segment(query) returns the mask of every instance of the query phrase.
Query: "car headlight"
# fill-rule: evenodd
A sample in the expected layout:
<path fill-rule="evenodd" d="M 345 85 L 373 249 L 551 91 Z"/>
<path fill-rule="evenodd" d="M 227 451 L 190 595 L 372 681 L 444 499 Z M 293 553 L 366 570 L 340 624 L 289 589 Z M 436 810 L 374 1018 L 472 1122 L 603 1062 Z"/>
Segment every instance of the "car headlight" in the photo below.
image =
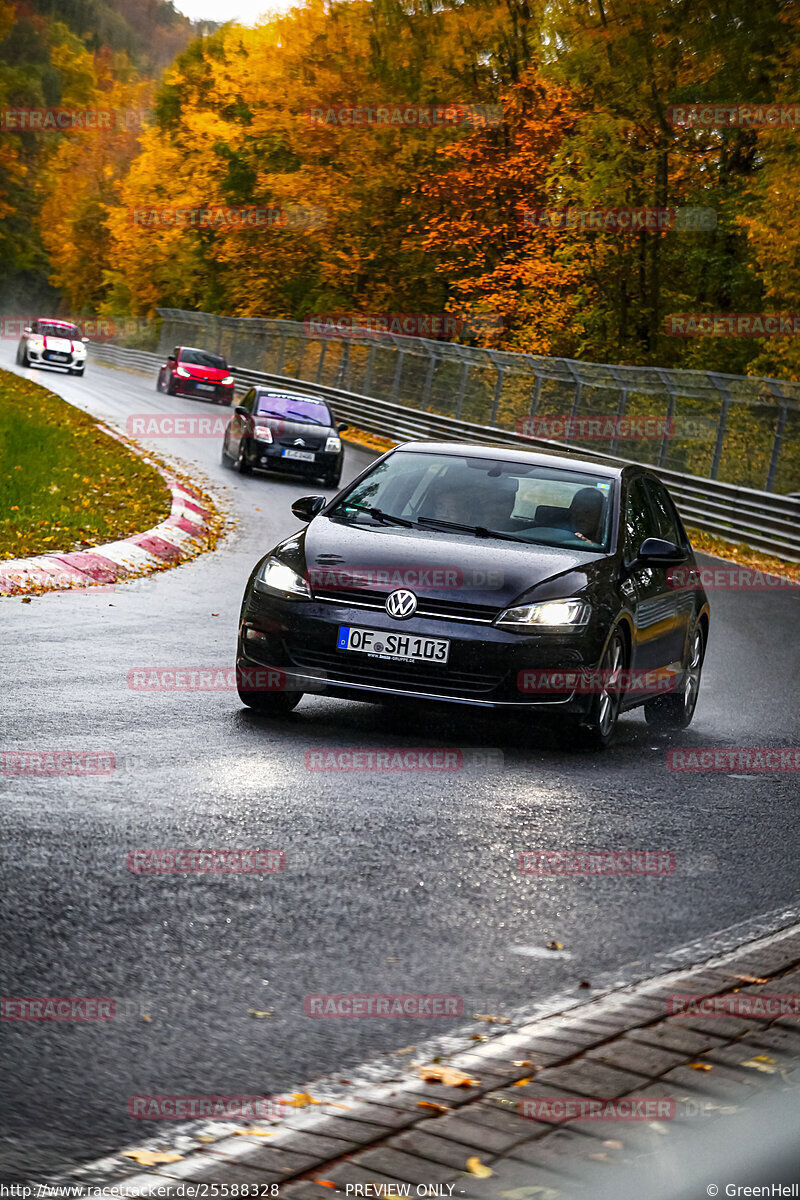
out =
<path fill-rule="evenodd" d="M 79 343 L 75 345 L 74 344 L 73 353 L 79 355 L 86 355 L 86 346 L 81 343 Z"/>
<path fill-rule="evenodd" d="M 270 557 L 260 568 L 254 580 L 254 589 L 258 592 L 280 596 L 286 599 L 296 598 L 313 599 L 312 594 L 307 582 L 286 564 L 274 557 Z"/>
<path fill-rule="evenodd" d="M 220 382 L 221 385 L 226 386 L 230 385 L 234 383 L 234 377 L 231 375 L 226 375 Z"/>
<path fill-rule="evenodd" d="M 269 443 L 273 443 L 273 437 L 271 428 L 267 425 L 262 425 L 256 424 L 253 428 L 253 437 L 257 440 Z"/>
<path fill-rule="evenodd" d="M 191 378 L 191 373 L 181 366 L 178 366 L 174 372 L 179 376 L 185 378 Z"/>
<path fill-rule="evenodd" d="M 341 450 L 341 439 L 337 436 L 329 436 L 326 441 L 325 453 L 339 453 Z"/>
<path fill-rule="evenodd" d="M 509 608 L 503 611 L 495 620 L 496 626 L 522 631 L 528 631 L 542 629 L 574 629 L 583 627 L 588 623 L 591 610 L 589 605 L 581 600 L 572 598 L 560 600 L 549 601 Z"/>
<path fill-rule="evenodd" d="M 43 339 L 39 337 L 28 338 L 28 345 L 29 349 L 33 349 L 38 351 L 43 349 L 44 345 Z"/>

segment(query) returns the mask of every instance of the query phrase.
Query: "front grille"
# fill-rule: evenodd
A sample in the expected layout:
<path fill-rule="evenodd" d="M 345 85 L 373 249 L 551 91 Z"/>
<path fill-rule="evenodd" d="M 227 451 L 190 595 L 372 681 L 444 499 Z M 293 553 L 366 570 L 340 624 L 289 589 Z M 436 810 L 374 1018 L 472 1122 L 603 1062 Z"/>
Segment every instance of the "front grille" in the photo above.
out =
<path fill-rule="evenodd" d="M 490 624 L 501 610 L 497 607 L 459 602 L 455 598 L 444 601 L 420 597 L 418 601 L 418 607 L 414 616 L 445 620 L 450 619 Z M 357 606 L 385 612 L 385 601 L 389 593 L 385 591 L 353 589 L 318 589 L 314 587 L 312 574 L 312 588 L 315 599 L 326 602 Z M 335 571 L 337 568 L 317 568 L 316 570 L 326 570 Z"/>
<path fill-rule="evenodd" d="M 363 661 L 359 655 L 351 654 L 345 659 L 343 654 L 294 646 L 287 644 L 286 649 L 293 664 L 298 667 L 323 672 L 331 682 L 371 684 L 382 687 L 404 687 L 414 691 L 453 695 L 476 695 L 490 693 L 502 683 L 503 676 L 483 673 L 456 671 L 445 668 L 440 671 L 431 670 L 427 664 L 413 666 L 399 662 L 386 663 L 373 660 Z"/>
<path fill-rule="evenodd" d="M 326 438 L 303 435 L 303 445 L 297 447 L 295 443 L 298 439 L 299 435 L 293 435 L 278 439 L 277 445 L 292 449 L 315 451 L 319 451 L 323 450 L 326 442 Z"/>

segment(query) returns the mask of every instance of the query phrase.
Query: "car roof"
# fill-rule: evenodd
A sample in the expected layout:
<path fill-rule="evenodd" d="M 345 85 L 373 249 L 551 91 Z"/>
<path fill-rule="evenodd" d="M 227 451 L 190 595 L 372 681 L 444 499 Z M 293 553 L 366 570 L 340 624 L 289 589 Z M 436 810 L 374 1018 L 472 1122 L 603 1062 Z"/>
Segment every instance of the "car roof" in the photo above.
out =
<path fill-rule="evenodd" d="M 530 466 L 541 465 L 567 470 L 591 469 L 592 473 L 618 479 L 627 468 L 629 464 L 618 464 L 584 453 L 568 456 L 555 451 L 529 450 L 506 445 L 451 442 L 411 441 L 397 446 L 398 450 L 428 453 L 440 453 L 479 458 L 493 457 Z"/>
<path fill-rule="evenodd" d="M 224 356 L 215 351 L 211 351 L 205 348 L 190 346 L 179 346 L 178 351 L 189 350 L 195 351 L 199 353 L 211 354 L 217 357 L 224 357 Z"/>
<path fill-rule="evenodd" d="M 72 328 L 77 328 L 77 325 L 73 322 L 64 321 L 63 319 L 47 317 L 40 317 L 42 316 L 36 318 L 37 322 L 60 325 Z"/>

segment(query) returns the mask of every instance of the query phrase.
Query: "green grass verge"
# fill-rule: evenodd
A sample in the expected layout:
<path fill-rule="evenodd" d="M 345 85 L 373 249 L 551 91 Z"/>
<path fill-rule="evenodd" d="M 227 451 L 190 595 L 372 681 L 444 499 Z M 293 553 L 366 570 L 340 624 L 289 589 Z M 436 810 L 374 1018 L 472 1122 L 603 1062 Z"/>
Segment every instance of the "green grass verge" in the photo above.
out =
<path fill-rule="evenodd" d="M 171 509 L 171 494 L 160 474 L 128 448 L 105 433 L 87 413 L 73 407 L 42 386 L 5 371 L 0 371 L 0 559 L 25 557 L 47 552 L 79 550 L 144 531 L 166 519 Z"/>

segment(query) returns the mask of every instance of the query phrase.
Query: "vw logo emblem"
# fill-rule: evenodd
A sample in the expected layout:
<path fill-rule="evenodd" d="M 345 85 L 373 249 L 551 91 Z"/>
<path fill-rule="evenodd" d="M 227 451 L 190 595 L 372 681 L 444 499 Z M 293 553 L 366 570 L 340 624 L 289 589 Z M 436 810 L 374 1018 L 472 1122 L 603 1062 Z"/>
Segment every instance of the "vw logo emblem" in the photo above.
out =
<path fill-rule="evenodd" d="M 395 619 L 402 620 L 410 618 L 417 609 L 417 598 L 413 592 L 403 589 L 399 589 L 390 593 L 385 602 L 385 607 L 388 614 Z"/>

